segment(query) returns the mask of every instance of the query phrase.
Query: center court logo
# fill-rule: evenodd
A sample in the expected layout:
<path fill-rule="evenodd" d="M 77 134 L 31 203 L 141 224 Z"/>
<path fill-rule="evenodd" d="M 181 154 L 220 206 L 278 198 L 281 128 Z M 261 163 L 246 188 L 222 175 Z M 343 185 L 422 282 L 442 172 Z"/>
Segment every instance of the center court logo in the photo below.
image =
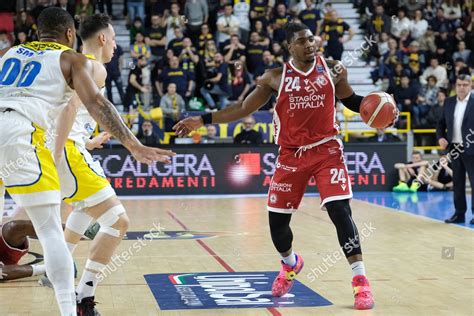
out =
<path fill-rule="evenodd" d="M 198 273 L 176 274 L 159 274 L 145 275 L 146 280 L 158 303 L 161 310 L 198 309 L 241 308 L 261 308 L 280 307 L 323 306 L 333 304 L 296 280 L 291 293 L 279 298 L 271 296 L 271 286 L 277 272 L 242 272 L 238 273 Z"/>

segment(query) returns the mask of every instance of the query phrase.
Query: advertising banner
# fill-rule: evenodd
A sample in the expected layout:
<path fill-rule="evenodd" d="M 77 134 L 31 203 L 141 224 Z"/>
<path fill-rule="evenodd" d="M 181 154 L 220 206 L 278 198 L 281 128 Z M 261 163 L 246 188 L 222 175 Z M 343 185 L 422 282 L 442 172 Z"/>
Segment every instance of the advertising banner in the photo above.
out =
<path fill-rule="evenodd" d="M 138 163 L 125 149 L 101 149 L 93 153 L 94 158 L 100 161 L 106 176 L 119 196 L 134 195 L 224 194 L 245 194 L 266 193 L 270 184 L 272 176 L 275 170 L 275 163 L 278 153 L 278 148 L 273 145 L 267 145 L 255 147 L 242 147 L 219 145 L 201 145 L 197 146 L 176 147 L 170 148 L 177 153 L 169 165 L 155 163 L 150 166 Z M 345 149 L 345 158 L 353 191 L 388 191 L 397 183 L 397 173 L 393 167 L 395 163 L 405 161 L 406 153 L 406 144 L 401 143 L 385 144 L 346 144 Z M 315 181 L 312 177 L 308 183 L 307 192 L 317 192 L 317 186 Z"/>

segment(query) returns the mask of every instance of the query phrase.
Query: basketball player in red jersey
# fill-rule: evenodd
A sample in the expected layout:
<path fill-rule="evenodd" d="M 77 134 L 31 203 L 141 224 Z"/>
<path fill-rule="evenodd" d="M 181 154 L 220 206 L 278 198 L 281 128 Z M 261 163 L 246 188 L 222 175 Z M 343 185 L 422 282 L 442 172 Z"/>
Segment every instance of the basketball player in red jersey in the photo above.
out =
<path fill-rule="evenodd" d="M 311 175 L 315 177 L 321 198 L 321 207 L 327 210 L 330 218 L 336 227 L 339 242 L 352 269 L 353 275 L 352 284 L 354 291 L 356 309 L 369 309 L 373 307 L 374 302 L 369 283 L 366 277 L 357 228 L 352 218 L 349 201 L 352 197 L 351 185 L 343 156 L 342 144 L 338 138 L 338 127 L 335 121 L 335 98 L 340 99 L 344 105 L 358 113 L 363 96 L 355 95 L 347 79 L 347 71 L 339 61 L 326 61 L 322 56 L 316 56 L 316 38 L 304 24 L 290 23 L 286 27 L 286 37 L 291 58 L 283 67 L 268 70 L 257 83 L 256 89 L 243 101 L 220 111 L 197 117 L 191 117 L 177 123 L 174 128 L 179 136 L 184 136 L 205 124 L 231 122 L 242 118 L 257 110 L 266 103 L 274 92 L 278 93 L 274 114 L 275 143 L 281 146 L 276 164 L 276 170 L 271 182 L 268 195 L 269 222 L 272 240 L 282 259 L 281 271 L 273 283 L 272 293 L 275 297 L 285 295 L 291 288 L 295 278 L 303 266 L 303 258 L 292 251 L 293 235 L 289 224 L 293 213 L 297 210 Z"/>

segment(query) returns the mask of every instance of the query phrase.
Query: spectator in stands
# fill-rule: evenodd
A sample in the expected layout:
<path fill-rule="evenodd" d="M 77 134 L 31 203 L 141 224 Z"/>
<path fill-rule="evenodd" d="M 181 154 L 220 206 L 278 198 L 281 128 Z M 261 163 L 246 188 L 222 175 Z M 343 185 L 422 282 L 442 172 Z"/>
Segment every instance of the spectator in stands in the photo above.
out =
<path fill-rule="evenodd" d="M 412 41 L 408 47 L 408 51 L 403 54 L 402 62 L 404 65 L 404 67 L 410 71 L 410 76 L 412 79 L 416 78 L 420 76 L 425 67 L 426 59 L 425 61 L 425 56 L 419 49 L 419 43 L 416 41 Z"/>
<path fill-rule="evenodd" d="M 29 41 L 29 40 L 25 31 L 21 30 L 16 35 L 16 40 L 14 44 L 15 45 L 25 44 L 25 43 Z"/>
<path fill-rule="evenodd" d="M 156 61 L 155 67 L 153 72 L 154 74 L 154 79 L 156 82 L 156 80 L 161 73 L 165 68 L 170 67 L 170 61 L 173 56 L 174 58 L 174 55 L 173 50 L 167 48 L 166 53 L 163 58 L 161 58 L 157 63 Z"/>
<path fill-rule="evenodd" d="M 270 39 L 267 31 L 264 27 L 263 22 L 260 20 L 256 20 L 254 26 L 253 24 L 254 29 L 253 30 L 258 33 L 259 37 L 260 37 L 260 41 L 262 45 L 269 46 L 270 44 Z"/>
<path fill-rule="evenodd" d="M 3 49 L 11 47 L 11 43 L 9 39 L 8 38 L 7 32 L 4 30 L 0 30 L 0 50 Z"/>
<path fill-rule="evenodd" d="M 261 144 L 263 143 L 263 139 L 262 134 L 258 131 L 256 131 L 252 128 L 254 128 L 256 122 L 254 116 L 250 115 L 242 119 L 243 129 L 239 134 L 235 136 L 234 141 L 235 144 Z"/>
<path fill-rule="evenodd" d="M 205 45 L 205 49 L 203 55 L 203 60 L 205 64 L 206 72 L 212 71 L 216 66 L 215 62 L 214 61 L 214 56 L 218 53 L 216 45 L 214 41 L 210 40 L 211 41 L 207 41 Z"/>
<path fill-rule="evenodd" d="M 331 57 L 335 60 L 341 60 L 342 55 L 344 48 L 343 44 L 347 41 L 352 39 L 354 35 L 353 31 L 348 24 L 338 17 L 337 11 L 332 11 L 330 14 L 330 20 L 323 23 L 322 30 L 324 37 L 327 42 L 325 49 L 325 57 Z M 344 37 L 345 32 L 349 32 L 349 36 L 347 40 Z"/>
<path fill-rule="evenodd" d="M 288 22 L 288 14 L 286 5 L 282 3 L 281 3 L 276 6 L 276 8 L 273 19 L 269 22 L 271 22 L 271 27 L 273 31 L 273 41 L 281 43 L 285 41 L 285 37 L 286 33 L 284 29 L 285 24 L 289 23 Z"/>
<path fill-rule="evenodd" d="M 193 77 L 195 76 L 196 66 L 198 64 L 199 60 L 199 56 L 193 46 L 192 42 L 190 38 L 187 37 L 183 39 L 183 48 L 179 57 L 181 67 L 186 71 L 188 71 Z"/>
<path fill-rule="evenodd" d="M 412 117 L 412 121 L 414 121 L 417 126 L 419 121 L 416 121 L 420 118 L 415 115 L 419 112 L 415 109 L 416 105 L 417 91 L 411 83 L 408 75 L 404 74 L 401 78 L 401 83 L 400 87 L 394 87 L 394 94 L 395 100 L 400 111 L 405 112 L 410 112 Z"/>
<path fill-rule="evenodd" d="M 410 25 L 410 29 L 411 37 L 416 40 L 424 36 L 428 28 L 428 22 L 423 18 L 423 14 L 421 10 L 420 9 L 415 11 L 415 18 L 411 21 Z"/>
<path fill-rule="evenodd" d="M 441 6 L 441 7 L 444 11 L 445 15 L 443 16 L 449 21 L 450 21 L 453 26 L 456 27 L 460 24 L 460 20 L 462 16 L 462 12 L 461 7 L 457 0 L 444 0 Z"/>
<path fill-rule="evenodd" d="M 168 49 L 172 49 L 175 56 L 179 56 L 180 55 L 183 48 L 183 42 L 184 36 L 182 30 L 180 26 L 176 26 L 174 29 L 174 35 L 172 40 L 168 42 L 168 46 L 167 47 Z"/>
<path fill-rule="evenodd" d="M 233 13 L 233 8 L 231 4 L 225 4 L 224 15 L 217 20 L 217 24 L 218 34 L 217 36 L 219 48 L 223 48 L 226 44 L 226 41 L 229 41 L 232 34 L 238 34 L 239 30 L 240 22 L 237 17 Z"/>
<path fill-rule="evenodd" d="M 427 83 L 422 85 L 422 87 L 418 95 L 417 100 L 417 105 L 416 109 L 418 109 L 418 117 L 420 118 L 420 122 L 423 117 L 428 113 L 430 108 L 437 105 L 437 100 L 439 89 L 437 85 L 437 78 L 433 75 L 429 75 L 426 80 Z"/>
<path fill-rule="evenodd" d="M 263 52 L 263 61 L 262 66 L 257 69 L 254 73 L 254 75 L 258 81 L 260 77 L 266 70 L 276 68 L 281 66 L 281 64 L 275 62 L 274 57 L 271 53 L 271 52 L 267 50 Z"/>
<path fill-rule="evenodd" d="M 251 6 L 250 17 L 252 21 L 252 24 L 261 19 L 265 17 L 267 8 L 267 5 L 268 1 L 266 0 L 255 0 L 251 1 Z"/>
<path fill-rule="evenodd" d="M 134 44 L 130 46 L 130 54 L 135 64 L 137 62 L 137 58 L 142 55 L 146 56 L 147 60 L 151 58 L 151 50 L 149 46 L 145 44 L 145 38 L 143 33 L 139 32 L 137 32 L 135 36 L 135 40 Z"/>
<path fill-rule="evenodd" d="M 447 31 L 442 31 L 440 35 L 436 37 L 435 43 L 437 47 L 436 54 L 437 57 L 441 65 L 448 62 L 451 62 L 451 59 L 452 53 L 454 49 L 454 43 L 453 38 L 449 35 Z"/>
<path fill-rule="evenodd" d="M 420 51 L 424 52 L 426 55 L 430 56 L 434 56 L 436 52 L 437 47 L 436 46 L 436 38 L 432 29 L 429 25 L 428 28 L 424 36 L 418 39 L 418 41 L 420 45 Z"/>
<path fill-rule="evenodd" d="M 133 21 L 133 25 L 130 28 L 130 44 L 134 44 L 132 43 L 135 41 L 136 33 L 141 32 L 139 33 L 146 34 L 146 32 L 145 27 L 144 27 L 142 18 L 138 17 L 135 17 Z"/>
<path fill-rule="evenodd" d="M 246 46 L 241 43 L 238 35 L 234 34 L 231 37 L 229 45 L 226 45 L 223 50 L 224 58 L 225 62 L 228 63 L 232 63 L 232 64 L 238 61 L 243 62 L 245 62 Z"/>
<path fill-rule="evenodd" d="M 94 13 L 95 9 L 93 3 L 92 4 L 90 0 L 80 0 L 76 5 L 75 11 L 75 15 L 79 15 L 81 14 L 84 10 L 87 16 L 92 16 Z M 127 0 L 130 1 L 134 1 L 132 0 Z"/>
<path fill-rule="evenodd" d="M 135 108 L 140 101 L 141 93 L 147 93 L 151 92 L 151 86 L 146 86 L 143 82 L 143 69 L 147 66 L 148 62 L 147 57 L 143 55 L 140 55 L 137 62 L 131 69 L 129 75 L 128 84 L 126 92 L 126 100 L 124 104 L 124 108 L 125 112 L 129 112 L 131 104 Z"/>
<path fill-rule="evenodd" d="M 394 68 L 396 64 L 401 63 L 403 56 L 402 52 L 398 49 L 398 45 L 395 39 L 392 38 L 388 40 L 388 51 L 384 54 L 379 62 L 379 67 L 371 72 L 372 79 L 374 83 L 379 79 L 389 77 L 393 74 Z"/>
<path fill-rule="evenodd" d="M 66 0 L 58 0 L 58 2 L 56 6 L 61 8 L 71 14 L 71 16 L 74 16 L 75 14 L 75 8 L 73 4 L 70 1 Z M 99 4 L 99 8 L 102 3 L 101 1 Z M 111 11 L 109 15 L 111 15 L 112 12 Z M 109 1 L 111 0 L 106 0 Z"/>
<path fill-rule="evenodd" d="M 199 34 L 198 41 L 199 54 L 203 55 L 204 54 L 205 46 L 208 41 L 214 41 L 214 37 L 213 36 L 210 32 L 208 24 L 203 24 L 201 27 L 201 33 Z"/>
<path fill-rule="evenodd" d="M 457 47 L 459 49 L 453 53 L 453 60 L 455 60 L 458 58 L 462 58 L 465 63 L 469 66 L 473 66 L 471 64 L 471 51 L 470 49 L 466 49 L 466 46 L 464 41 L 460 41 Z"/>
<path fill-rule="evenodd" d="M 421 118 L 420 123 L 420 128 L 426 128 L 431 129 L 436 128 L 437 125 L 442 116 L 442 112 L 444 111 L 444 102 L 446 98 L 446 92 L 443 90 L 439 90 L 437 96 L 437 100 L 436 104 L 430 107 L 427 114 Z M 421 134 L 421 145 L 427 145 L 432 146 L 437 143 L 436 134 Z"/>
<path fill-rule="evenodd" d="M 245 97 L 250 90 L 251 80 L 246 67 L 245 64 L 235 64 L 230 68 L 231 72 L 231 91 L 230 100 L 241 102 Z"/>
<path fill-rule="evenodd" d="M 425 5 L 423 9 L 423 15 L 426 20 L 430 22 L 431 22 L 432 18 L 433 20 L 436 16 L 436 10 L 437 12 L 436 4 L 437 0 L 427 0 Z"/>
<path fill-rule="evenodd" d="M 149 146 L 154 147 L 159 145 L 160 141 L 158 136 L 154 131 L 153 125 L 151 121 L 147 120 L 145 120 L 142 124 L 142 125 L 136 136 L 141 143 L 146 146 Z"/>
<path fill-rule="evenodd" d="M 165 131 L 172 131 L 172 127 L 179 121 L 181 115 L 185 110 L 185 102 L 183 98 L 176 92 L 177 88 L 176 83 L 170 83 L 167 88 L 167 93 L 161 98 L 160 103 L 160 108 L 162 109 L 165 120 Z"/>
<path fill-rule="evenodd" d="M 456 32 L 455 32 L 453 40 L 455 41 L 457 47 L 461 41 L 465 41 L 466 37 L 466 32 L 462 27 L 458 27 L 457 29 L 456 27 Z"/>
<path fill-rule="evenodd" d="M 450 32 L 454 29 L 453 28 L 449 20 L 445 18 L 445 12 L 443 8 L 438 8 L 437 10 L 436 17 L 430 21 L 431 25 L 436 35 L 443 32 Z"/>
<path fill-rule="evenodd" d="M 105 9 L 106 8 L 107 9 L 107 13 L 106 14 L 110 16 L 112 18 L 110 19 L 115 19 L 115 16 L 113 15 L 112 6 L 112 0 L 99 0 L 98 2 L 98 6 L 99 12 L 104 13 L 105 13 Z M 104 8 L 104 3 L 105 5 L 105 7 Z M 63 1 L 65 0 L 61 0 Z"/>
<path fill-rule="evenodd" d="M 393 188 L 393 191 L 398 192 L 415 192 L 419 190 L 423 191 L 427 188 L 426 184 L 422 184 L 422 179 L 425 173 L 426 167 L 430 164 L 425 159 L 424 161 L 421 152 L 413 152 L 411 161 L 406 163 L 396 163 L 394 167 L 398 170 L 399 178 L 399 184 Z"/>
<path fill-rule="evenodd" d="M 202 143 L 215 143 L 215 140 L 220 137 L 217 136 L 217 127 L 214 125 L 206 125 L 207 133 L 206 135 L 202 137 Z"/>
<path fill-rule="evenodd" d="M 178 3 L 172 3 L 171 6 L 171 13 L 166 22 L 167 27 L 167 31 L 166 36 L 168 41 L 168 45 L 176 36 L 176 28 L 180 28 L 180 34 L 182 35 L 185 28 L 185 21 L 180 14 L 180 7 Z"/>
<path fill-rule="evenodd" d="M 239 37 L 244 45 L 247 45 L 249 39 L 249 35 L 251 27 L 249 18 L 250 8 L 250 1 L 244 0 L 235 0 L 233 9 L 234 15 L 238 18 L 239 22 Z"/>
<path fill-rule="evenodd" d="M 410 29 L 411 22 L 409 18 L 407 17 L 406 16 L 406 11 L 403 7 L 398 10 L 397 18 L 393 19 L 391 25 L 391 34 L 398 38 L 400 37 L 402 31 L 405 30 L 409 31 Z"/>
<path fill-rule="evenodd" d="M 129 21 L 134 21 L 138 17 L 143 21 L 145 17 L 145 11 L 144 13 L 145 5 L 144 0 L 127 0 L 127 4 L 128 18 Z"/>
<path fill-rule="evenodd" d="M 381 34 L 382 32 L 389 33 L 391 30 L 391 18 L 384 13 L 384 8 L 382 4 L 378 4 L 375 8 L 375 13 L 371 18 L 368 25 L 368 29 L 367 29 L 369 34 Z"/>
<path fill-rule="evenodd" d="M 314 35 L 315 34 L 320 34 L 321 20 L 320 12 L 316 7 L 312 0 L 305 0 L 305 4 L 306 8 L 301 11 L 298 16 L 302 23 L 303 23 L 308 26 L 308 27 Z"/>
<path fill-rule="evenodd" d="M 406 71 L 401 63 L 397 63 L 394 68 L 393 74 L 389 77 L 389 89 L 386 91 L 389 93 L 394 93 L 395 86 L 396 87 L 400 87 L 401 85 L 401 80 L 402 76 L 407 75 L 408 72 Z"/>
<path fill-rule="evenodd" d="M 250 41 L 246 49 L 246 60 L 247 66 L 251 73 L 254 74 L 261 68 L 264 67 L 263 56 L 264 51 L 268 49 L 268 46 L 263 45 L 260 40 L 260 35 L 255 31 L 250 34 Z"/>
<path fill-rule="evenodd" d="M 436 80 L 437 84 L 436 84 L 438 87 L 447 88 L 448 80 L 448 78 L 446 68 L 439 65 L 439 61 L 436 57 L 432 57 L 430 61 L 430 66 L 426 68 L 423 72 L 423 73 L 419 78 L 420 82 L 423 86 L 427 84 L 427 80 L 429 76 L 434 76 Z"/>
<path fill-rule="evenodd" d="M 464 59 L 460 57 L 456 58 L 454 66 L 449 75 L 449 82 L 454 83 L 459 75 L 466 74 L 470 76 L 471 72 L 469 68 L 464 61 Z"/>
<path fill-rule="evenodd" d="M 377 128 L 376 131 L 376 135 L 371 136 L 367 138 L 367 141 L 370 142 L 386 143 L 387 142 L 399 142 L 400 138 L 392 133 L 386 133 L 384 128 Z"/>
<path fill-rule="evenodd" d="M 164 16 L 168 16 L 169 15 L 170 1 L 155 0 L 151 0 L 148 2 L 147 0 L 145 3 L 145 12 L 147 12 L 147 14 Z"/>
<path fill-rule="evenodd" d="M 230 90 L 228 80 L 228 65 L 224 61 L 222 54 L 218 53 L 214 57 L 215 67 L 215 71 L 209 73 L 209 77 L 206 81 L 206 84 L 200 90 L 201 94 L 206 101 L 210 109 L 216 109 L 216 104 L 212 96 L 216 94 L 219 98 L 219 109 L 222 109 L 226 107 L 228 103 L 228 98 L 230 94 Z"/>
<path fill-rule="evenodd" d="M 114 82 L 119 94 L 122 105 L 125 105 L 125 98 L 123 89 L 122 74 L 121 76 L 124 63 L 123 50 L 121 46 L 117 44 L 116 50 L 115 48 L 114 54 L 110 62 L 105 65 L 107 71 L 106 86 L 107 97 L 109 101 L 115 104 L 112 94 L 112 82 Z"/>
<path fill-rule="evenodd" d="M 403 7 L 405 7 L 407 10 L 407 14 L 409 18 L 414 18 L 416 11 L 423 8 L 424 1 L 412 0 L 400 0 L 402 1 L 398 1 L 398 6 Z"/>
<path fill-rule="evenodd" d="M 188 20 L 187 25 L 187 31 L 189 32 L 189 36 L 194 44 L 198 44 L 198 38 L 201 31 L 202 26 L 206 24 L 208 21 L 209 16 L 209 12 L 208 8 L 207 1 L 203 0 L 187 0 L 184 9 L 184 14 L 187 20 Z"/>
<path fill-rule="evenodd" d="M 453 172 L 450 160 L 447 155 L 442 154 L 444 155 L 440 155 L 439 161 L 430 168 L 435 172 L 433 174 L 432 171 L 430 176 L 425 180 L 428 185 L 428 191 L 451 191 L 453 188 Z"/>
<path fill-rule="evenodd" d="M 145 43 L 151 48 L 151 61 L 157 61 L 161 59 L 164 54 L 167 41 L 166 34 L 166 29 L 163 25 L 162 17 L 158 15 L 151 15 L 151 25 L 146 31 Z"/>
<path fill-rule="evenodd" d="M 282 48 L 281 44 L 277 42 L 273 42 L 272 45 L 272 53 L 274 57 L 276 62 L 282 65 L 288 60 L 288 55 L 286 51 Z"/>
<path fill-rule="evenodd" d="M 191 97 L 193 92 L 194 86 L 194 78 L 191 73 L 185 70 L 179 66 L 179 59 L 176 55 L 170 58 L 170 67 L 164 69 L 158 77 L 155 83 L 156 88 L 160 97 L 163 97 L 165 91 L 167 91 L 167 88 L 170 83 L 175 83 L 177 88 L 177 93 L 185 99 Z"/>
<path fill-rule="evenodd" d="M 33 22 L 32 18 L 27 12 L 23 10 L 18 13 L 16 17 L 15 26 L 14 30 L 16 35 L 20 32 L 25 32 L 28 38 L 32 38 L 36 36 L 36 26 Z"/>

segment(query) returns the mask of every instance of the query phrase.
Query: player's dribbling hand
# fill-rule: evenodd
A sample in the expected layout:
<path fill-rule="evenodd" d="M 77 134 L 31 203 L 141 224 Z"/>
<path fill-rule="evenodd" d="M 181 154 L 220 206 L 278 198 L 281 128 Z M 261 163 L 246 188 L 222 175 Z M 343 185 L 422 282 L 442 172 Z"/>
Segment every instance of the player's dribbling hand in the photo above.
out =
<path fill-rule="evenodd" d="M 196 116 L 192 117 L 189 117 L 185 119 L 180 121 L 175 125 L 174 124 L 173 129 L 178 136 L 180 137 L 184 137 L 188 135 L 191 132 L 198 129 L 199 128 L 204 125 L 200 116 Z"/>
<path fill-rule="evenodd" d="M 134 158 L 138 161 L 149 165 L 156 161 L 161 162 L 167 164 L 171 163 L 171 157 L 177 154 L 169 150 L 164 150 L 164 149 L 148 147 L 143 145 L 138 145 L 140 146 L 135 147 L 131 152 Z"/>

